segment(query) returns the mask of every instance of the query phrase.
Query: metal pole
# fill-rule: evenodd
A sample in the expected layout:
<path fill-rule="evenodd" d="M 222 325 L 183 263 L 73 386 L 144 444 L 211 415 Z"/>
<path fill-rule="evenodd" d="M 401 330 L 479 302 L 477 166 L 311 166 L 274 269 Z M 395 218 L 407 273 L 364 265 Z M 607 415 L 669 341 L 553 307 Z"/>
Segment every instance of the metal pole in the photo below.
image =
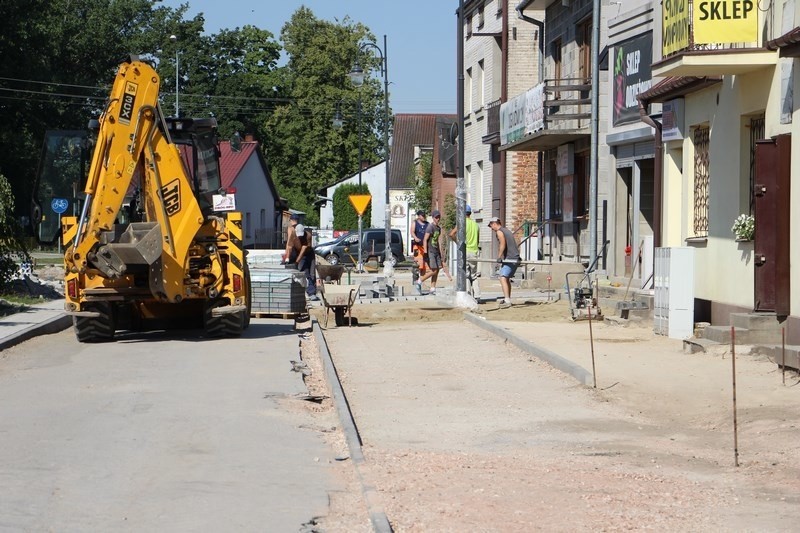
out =
<path fill-rule="evenodd" d="M 360 187 L 362 184 L 362 163 L 363 159 L 362 150 L 362 139 L 361 135 L 362 131 L 361 124 L 361 93 L 359 88 L 358 95 L 357 110 L 358 142 L 358 183 Z M 359 190 L 359 195 L 361 192 Z"/>
<path fill-rule="evenodd" d="M 362 169 L 363 165 L 362 145 L 361 110 L 361 93 L 359 88 L 358 95 L 357 117 L 358 133 L 358 180 L 359 188 L 362 184 Z M 358 220 L 359 255 L 357 269 L 358 272 L 363 272 L 363 266 L 362 243 L 363 238 L 362 225 L 362 215 L 359 213 Z M 360 189 L 358 194 L 361 194 Z"/>
<path fill-rule="evenodd" d="M 591 350 L 592 370 L 593 384 L 593 388 L 597 388 L 595 357 L 593 337 L 592 322 L 592 315 L 591 310 L 592 306 L 591 303 L 587 306 L 588 320 L 589 324 L 590 344 Z"/>
<path fill-rule="evenodd" d="M 465 215 L 466 193 L 464 174 L 464 72 L 464 0 L 459 0 L 459 6 L 457 20 L 457 91 L 458 137 L 458 164 L 456 188 L 456 196 L 457 240 L 458 244 L 457 255 L 456 290 L 460 292 L 466 292 L 466 238 L 465 227 L 466 219 Z"/>
<path fill-rule="evenodd" d="M 357 272 L 363 272 L 363 265 L 362 258 L 363 260 L 362 249 L 362 216 L 360 213 L 358 216 L 358 226 L 359 244 L 358 248 L 359 252 L 359 257 L 357 265 Z"/>
<path fill-rule="evenodd" d="M 590 263 L 596 260 L 598 249 L 597 237 L 598 191 L 598 148 L 599 126 L 599 71 L 600 39 L 600 20 L 601 0 L 593 0 L 592 19 L 592 44 L 591 109 L 591 140 L 590 163 L 590 204 L 589 221 L 590 243 Z"/>
<path fill-rule="evenodd" d="M 383 136 L 385 163 L 385 241 L 384 275 L 388 277 L 393 276 L 394 272 L 394 268 L 391 263 L 392 259 L 391 242 L 391 218 L 389 181 L 390 175 L 390 160 L 389 137 L 390 120 L 389 107 L 388 84 L 388 63 L 387 36 L 384 34 L 383 56 L 384 98 L 384 108 L 385 120 Z"/>
<path fill-rule="evenodd" d="M 175 114 L 176 118 L 179 117 L 179 53 L 176 48 L 176 82 L 175 105 Z"/>

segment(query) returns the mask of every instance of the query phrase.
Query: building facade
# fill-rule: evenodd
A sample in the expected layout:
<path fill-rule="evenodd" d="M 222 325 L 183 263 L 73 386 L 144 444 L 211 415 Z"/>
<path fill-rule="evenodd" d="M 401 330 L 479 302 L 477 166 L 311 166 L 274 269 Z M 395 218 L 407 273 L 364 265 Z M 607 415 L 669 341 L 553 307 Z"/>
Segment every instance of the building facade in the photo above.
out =
<path fill-rule="evenodd" d="M 543 60 L 542 79 L 522 94 L 501 106 L 501 150 L 508 152 L 540 152 L 541 255 L 548 260 L 588 263 L 593 254 L 592 244 L 608 240 L 607 219 L 601 206 L 608 206 L 610 179 L 607 172 L 597 172 L 594 185 L 591 178 L 591 135 L 593 72 L 594 56 L 601 55 L 607 41 L 607 27 L 604 13 L 599 26 L 599 50 L 594 50 L 592 44 L 593 25 L 592 2 L 588 0 L 524 0 L 517 5 L 518 13 L 536 23 L 542 23 L 544 32 L 538 47 Z M 597 74 L 598 104 L 597 169 L 608 168 L 608 148 L 604 141 L 608 122 L 607 61 L 603 61 Z M 597 205 L 596 234 L 591 234 L 590 206 Z"/>
<path fill-rule="evenodd" d="M 624 0 L 607 7 L 608 42 L 607 63 L 608 83 L 604 108 L 608 109 L 605 142 L 609 149 L 608 166 L 599 171 L 609 177 L 608 204 L 600 206 L 601 211 L 607 213 L 605 236 L 614 243 L 606 257 L 606 270 L 610 276 L 636 279 L 638 287 L 651 285 L 653 272 L 654 232 L 660 212 L 656 205 L 655 163 L 654 131 L 649 114 L 661 112 L 658 105 L 643 115 L 638 95 L 650 89 L 653 83 L 651 70 L 653 45 L 654 5 L 650 0 Z"/>
<path fill-rule="evenodd" d="M 674 0 L 669 11 L 658 5 L 654 36 L 654 75 L 665 78 L 640 97 L 645 105 L 663 104 L 661 127 L 663 163 L 656 169 L 662 173 L 662 246 L 694 248 L 695 321 L 707 321 L 719 325 L 730 325 L 730 312 L 760 312 L 773 314 L 782 322 L 788 316 L 787 343 L 800 344 L 800 285 L 789 280 L 797 278 L 800 250 L 790 229 L 800 215 L 797 201 L 800 197 L 800 158 L 797 92 L 800 87 L 796 73 L 800 54 L 800 16 L 794 1 L 772 2 L 758 9 L 742 11 L 735 19 L 717 20 L 690 16 L 689 0 Z M 731 228 L 739 215 L 755 216 L 755 235 L 736 235 Z"/>
<path fill-rule="evenodd" d="M 488 256 L 496 245 L 490 230 L 482 221 L 497 215 L 522 241 L 524 230 L 533 225 L 538 218 L 538 154 L 524 153 L 505 153 L 500 150 L 499 119 L 501 105 L 509 98 L 527 90 L 538 78 L 540 59 L 536 52 L 538 29 L 517 16 L 514 7 L 517 2 L 506 0 L 475 0 L 464 3 L 464 176 L 466 200 L 473 210 L 472 218 L 479 223 L 481 245 Z"/>

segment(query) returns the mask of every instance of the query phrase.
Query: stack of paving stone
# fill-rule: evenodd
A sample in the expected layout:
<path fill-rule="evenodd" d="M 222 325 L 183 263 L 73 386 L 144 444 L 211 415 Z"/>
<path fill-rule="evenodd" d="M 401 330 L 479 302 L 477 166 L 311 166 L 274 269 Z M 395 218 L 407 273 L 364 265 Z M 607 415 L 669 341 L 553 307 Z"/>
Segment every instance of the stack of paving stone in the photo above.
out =
<path fill-rule="evenodd" d="M 303 272 L 295 269 L 288 269 L 281 266 L 270 268 L 252 268 L 251 273 L 252 295 L 252 307 L 251 312 L 255 314 L 276 315 L 297 314 L 306 312 L 306 299 L 305 292 L 306 280 Z"/>

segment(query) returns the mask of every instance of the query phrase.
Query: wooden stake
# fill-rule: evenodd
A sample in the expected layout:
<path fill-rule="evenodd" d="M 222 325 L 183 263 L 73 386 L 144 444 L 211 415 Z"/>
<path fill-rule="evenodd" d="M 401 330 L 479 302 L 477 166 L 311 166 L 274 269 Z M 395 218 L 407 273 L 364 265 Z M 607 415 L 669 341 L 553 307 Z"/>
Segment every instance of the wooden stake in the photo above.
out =
<path fill-rule="evenodd" d="M 635 269 L 633 263 L 631 266 L 631 273 L 629 279 L 623 298 L 623 302 L 627 300 L 627 296 L 635 273 Z M 641 241 L 636 260 L 636 267 L 638 267 L 641 259 L 643 246 L 644 244 L 644 240 Z"/>
<path fill-rule="evenodd" d="M 734 444 L 735 466 L 739 467 L 738 438 L 737 412 L 736 403 L 736 377 L 735 354 L 735 329 L 732 325 L 731 328 L 732 372 L 733 414 Z"/>
<path fill-rule="evenodd" d="M 782 370 L 782 380 L 784 387 L 785 385 L 785 371 L 786 367 L 785 362 L 785 329 L 786 328 L 782 327 L 782 366 L 781 364 Z"/>
<path fill-rule="evenodd" d="M 592 364 L 593 386 L 596 390 L 597 387 L 596 373 L 595 362 L 595 358 L 593 341 L 592 322 L 591 305 L 588 305 L 587 307 L 589 326 L 590 340 L 591 354 Z"/>

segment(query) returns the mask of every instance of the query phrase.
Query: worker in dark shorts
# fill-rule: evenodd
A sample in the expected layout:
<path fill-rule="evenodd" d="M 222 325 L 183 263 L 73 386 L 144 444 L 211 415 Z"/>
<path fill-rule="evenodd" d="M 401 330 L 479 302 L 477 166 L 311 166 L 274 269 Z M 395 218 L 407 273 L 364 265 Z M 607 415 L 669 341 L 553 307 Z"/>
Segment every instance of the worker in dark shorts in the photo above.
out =
<path fill-rule="evenodd" d="M 488 225 L 495 233 L 499 244 L 497 261 L 500 265 L 499 278 L 504 297 L 503 301 L 500 303 L 500 307 L 511 307 L 511 285 L 510 280 L 513 276 L 520 262 L 520 255 L 518 245 L 511 231 L 504 227 L 498 217 L 494 217 L 489 220 Z"/>
<path fill-rule="evenodd" d="M 424 240 L 425 230 L 428 225 L 426 218 L 426 214 L 424 210 L 418 210 L 416 213 L 417 217 L 413 224 L 411 233 L 412 241 L 412 254 L 415 264 L 412 270 L 412 280 L 415 284 L 418 279 L 426 273 L 426 267 L 424 255 L 423 238 Z"/>
<path fill-rule="evenodd" d="M 441 234 L 440 219 L 442 214 L 437 210 L 432 211 L 432 221 L 427 225 L 423 240 L 423 247 L 425 260 L 429 271 L 415 282 L 415 286 L 419 294 L 422 294 L 422 284 L 426 279 L 431 279 L 431 289 L 429 294 L 436 294 L 436 285 L 438 278 L 438 274 L 443 265 L 439 239 Z"/>
<path fill-rule="evenodd" d="M 297 269 L 304 273 L 307 282 L 306 293 L 309 298 L 313 300 L 318 299 L 316 287 L 316 275 L 315 254 L 312 247 L 312 233 L 310 229 L 308 230 L 301 224 L 296 224 L 295 229 L 300 248 L 297 257 Z"/>

